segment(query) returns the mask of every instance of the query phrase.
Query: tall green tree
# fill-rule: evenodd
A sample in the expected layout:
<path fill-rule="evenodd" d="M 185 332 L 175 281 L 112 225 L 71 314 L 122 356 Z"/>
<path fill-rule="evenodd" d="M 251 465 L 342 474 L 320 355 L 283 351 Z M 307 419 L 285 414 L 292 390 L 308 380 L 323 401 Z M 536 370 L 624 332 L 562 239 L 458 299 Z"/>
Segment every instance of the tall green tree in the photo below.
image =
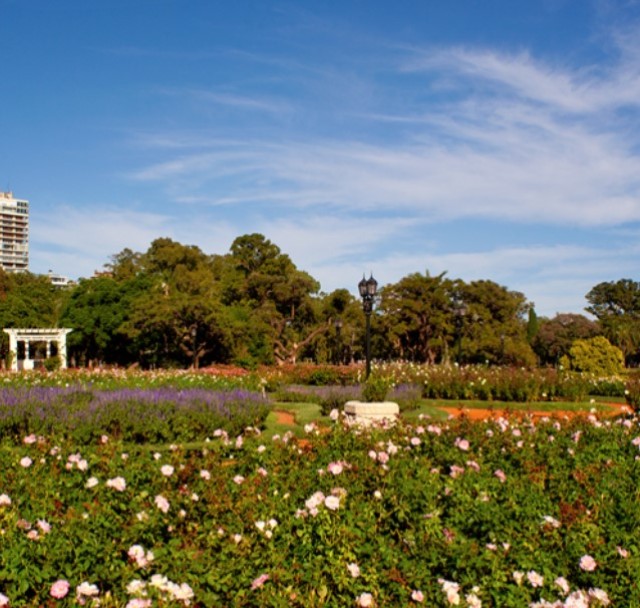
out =
<path fill-rule="evenodd" d="M 17 273 L 7 273 L 0 268 L 0 329 L 9 328 L 45 328 L 58 327 L 61 309 L 68 294 L 68 289 L 54 286 L 48 277 L 27 272 Z M 1 333 L 0 338 L 0 354 L 4 359 L 7 355 L 9 342 L 7 334 Z"/>
<path fill-rule="evenodd" d="M 619 347 L 622 351 L 628 364 L 638 359 L 640 347 L 640 283 L 629 279 L 621 279 L 614 282 L 602 282 L 593 287 L 586 296 L 589 305 L 586 310 L 597 318 L 602 328 L 604 336 L 614 345 Z"/>
<path fill-rule="evenodd" d="M 129 318 L 133 302 L 144 293 L 147 286 L 143 277 L 133 274 L 121 280 L 107 274 L 80 280 L 78 284 L 72 291 L 62 312 L 61 321 L 62 325 L 75 329 L 67 338 L 69 360 L 79 365 L 93 365 L 106 364 L 129 365 L 137 360 L 138 354 L 136 346 L 123 331 L 123 325 Z"/>
<path fill-rule="evenodd" d="M 319 363 L 348 364 L 363 358 L 364 330 L 364 316 L 361 303 L 347 289 L 339 288 L 328 294 L 322 294 L 319 299 L 320 310 L 319 314 L 327 329 L 318 336 L 304 354 Z"/>
<path fill-rule="evenodd" d="M 445 359 L 447 350 L 447 337 L 451 332 L 451 295 L 453 284 L 450 280 L 445 278 L 445 273 L 432 277 L 427 271 L 424 275 L 417 273 L 410 274 L 394 284 L 382 287 L 379 311 L 383 317 L 386 330 L 396 357 L 412 361 L 434 363 Z"/>
<path fill-rule="evenodd" d="M 329 329 L 329 323 L 321 317 L 319 302 L 315 296 L 319 290 L 319 284 L 307 273 L 297 269 L 287 254 L 282 253 L 277 246 L 260 234 L 251 234 L 235 238 L 230 250 L 223 301 L 247 312 L 250 329 L 250 339 L 254 344 L 249 347 L 254 353 L 259 352 L 256 346 L 260 345 L 264 357 L 266 355 L 265 346 L 269 350 L 270 360 L 280 364 L 286 362 L 295 363 L 310 344 Z"/>
<path fill-rule="evenodd" d="M 54 327 L 58 325 L 60 310 L 67 295 L 67 291 L 52 284 L 48 277 L 27 272 L 17 273 L 7 273 L 0 269 L 0 327 L 41 328 Z"/>
<path fill-rule="evenodd" d="M 140 256 L 140 275 L 145 281 L 146 289 L 133 300 L 129 317 L 123 324 L 122 329 L 127 336 L 138 344 L 140 358 L 144 365 L 160 366 L 175 365 L 199 367 L 203 361 L 224 361 L 229 359 L 228 340 L 220 296 L 220 286 L 214 274 L 211 259 L 197 247 L 184 245 L 167 238 L 161 238 L 153 241 L 147 252 Z"/>
<path fill-rule="evenodd" d="M 530 306 L 522 293 L 510 290 L 490 280 L 478 280 L 467 284 L 460 282 L 456 290 L 458 296 L 464 304 L 465 312 L 463 319 L 464 361 L 472 363 L 487 363 L 514 365 L 535 365 L 535 356 L 527 340 L 527 327 L 524 318 L 528 313 Z"/>

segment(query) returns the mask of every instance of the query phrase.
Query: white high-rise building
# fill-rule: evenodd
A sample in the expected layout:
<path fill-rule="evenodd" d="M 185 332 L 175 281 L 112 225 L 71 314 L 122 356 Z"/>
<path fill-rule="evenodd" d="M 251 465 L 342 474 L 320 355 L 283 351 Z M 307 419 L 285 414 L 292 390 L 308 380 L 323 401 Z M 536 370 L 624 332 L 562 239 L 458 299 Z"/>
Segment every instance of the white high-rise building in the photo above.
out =
<path fill-rule="evenodd" d="M 7 272 L 19 272 L 28 270 L 29 205 L 28 201 L 14 198 L 12 192 L 0 192 L 0 267 Z"/>

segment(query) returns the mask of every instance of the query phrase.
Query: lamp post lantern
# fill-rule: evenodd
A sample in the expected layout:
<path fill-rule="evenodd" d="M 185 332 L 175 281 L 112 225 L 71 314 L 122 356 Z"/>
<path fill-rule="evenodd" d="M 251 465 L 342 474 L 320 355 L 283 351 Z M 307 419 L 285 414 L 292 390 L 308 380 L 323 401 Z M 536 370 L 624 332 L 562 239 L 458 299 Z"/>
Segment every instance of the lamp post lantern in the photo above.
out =
<path fill-rule="evenodd" d="M 371 370 L 370 341 L 370 319 L 373 308 L 373 303 L 377 290 L 377 286 L 378 284 L 371 274 L 369 279 L 367 280 L 364 275 L 362 279 L 358 284 L 358 289 L 363 301 L 363 310 L 365 314 L 366 322 L 366 347 L 365 351 L 366 361 L 366 367 L 365 380 L 369 378 Z"/>

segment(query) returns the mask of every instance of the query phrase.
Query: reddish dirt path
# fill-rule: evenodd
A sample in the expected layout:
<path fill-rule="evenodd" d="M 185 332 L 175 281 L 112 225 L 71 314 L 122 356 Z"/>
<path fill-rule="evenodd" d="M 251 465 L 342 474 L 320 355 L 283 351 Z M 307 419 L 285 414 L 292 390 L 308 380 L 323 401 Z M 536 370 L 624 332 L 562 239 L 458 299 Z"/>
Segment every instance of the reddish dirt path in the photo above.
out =
<path fill-rule="evenodd" d="M 484 420 L 492 418 L 497 418 L 505 416 L 517 416 L 539 418 L 547 417 L 560 419 L 573 418 L 577 416 L 586 417 L 592 413 L 588 411 L 560 410 L 526 410 L 484 409 L 468 408 L 462 407 L 439 407 L 437 408 L 455 417 L 465 417 L 471 420 Z M 632 409 L 626 405 L 622 404 L 607 404 L 612 409 L 596 412 L 596 417 L 612 417 L 621 414 L 632 413 Z"/>
<path fill-rule="evenodd" d="M 571 418 L 578 416 L 587 416 L 591 413 L 587 411 L 557 410 L 553 411 L 535 410 L 512 410 L 467 408 L 462 406 L 458 407 L 438 407 L 438 409 L 454 417 L 460 417 L 464 416 L 470 420 L 484 420 L 492 418 L 497 418 L 505 416 L 531 416 L 535 418 L 541 418 L 545 417 L 562 419 Z M 627 414 L 633 411 L 629 406 L 622 404 L 607 404 L 612 408 L 609 410 L 597 412 L 595 416 L 602 417 L 612 417 L 621 414 Z M 275 410 L 276 419 L 279 424 L 290 426 L 296 426 L 295 415 L 290 412 L 279 410 Z"/>
<path fill-rule="evenodd" d="M 296 424 L 295 420 L 295 416 L 290 412 L 280 410 L 276 410 L 273 412 L 276 416 L 277 423 L 285 425 L 294 426 Z"/>

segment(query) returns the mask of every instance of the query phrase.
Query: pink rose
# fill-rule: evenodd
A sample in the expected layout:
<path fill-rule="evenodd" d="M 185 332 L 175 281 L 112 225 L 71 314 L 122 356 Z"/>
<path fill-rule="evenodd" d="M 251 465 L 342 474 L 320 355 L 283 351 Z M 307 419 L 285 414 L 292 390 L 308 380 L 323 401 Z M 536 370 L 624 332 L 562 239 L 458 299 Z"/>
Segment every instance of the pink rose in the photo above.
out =
<path fill-rule="evenodd" d="M 499 469 L 494 472 L 494 476 L 498 478 L 501 483 L 505 483 L 507 478 L 506 474 L 500 469 Z"/>
<path fill-rule="evenodd" d="M 264 585 L 264 583 L 271 577 L 267 574 L 263 574 L 258 577 L 252 581 L 251 587 L 252 591 Z"/>
<path fill-rule="evenodd" d="M 597 564 L 595 560 L 592 556 L 588 555 L 584 555 L 580 560 L 579 564 L 581 569 L 585 571 L 590 572 L 596 570 Z"/>
<path fill-rule="evenodd" d="M 362 608 L 368 608 L 373 606 L 374 602 L 372 594 L 368 593 L 362 593 L 357 599 L 358 605 Z"/>
<path fill-rule="evenodd" d="M 68 581 L 61 579 L 53 583 L 50 590 L 50 595 L 57 599 L 62 599 L 69 593 L 70 585 Z"/>
<path fill-rule="evenodd" d="M 459 437 L 455 439 L 454 445 L 463 451 L 468 451 L 470 447 L 469 441 L 465 439 Z"/>
<path fill-rule="evenodd" d="M 424 600 L 424 594 L 419 590 L 413 590 L 411 594 L 411 599 L 416 602 L 421 604 Z"/>

